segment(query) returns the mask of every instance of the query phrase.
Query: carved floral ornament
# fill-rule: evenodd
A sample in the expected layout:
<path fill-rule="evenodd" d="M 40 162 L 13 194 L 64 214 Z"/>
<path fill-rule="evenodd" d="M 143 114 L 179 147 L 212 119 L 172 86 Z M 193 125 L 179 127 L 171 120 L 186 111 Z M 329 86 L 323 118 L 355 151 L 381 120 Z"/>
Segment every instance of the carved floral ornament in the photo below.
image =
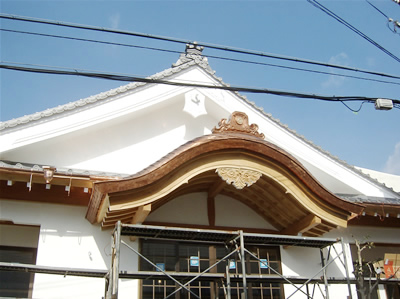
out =
<path fill-rule="evenodd" d="M 231 184 L 237 189 L 242 189 L 247 186 L 248 187 L 257 182 L 259 178 L 263 175 L 259 172 L 251 170 L 239 168 L 223 167 L 225 168 L 217 168 L 216 171 L 221 178 L 226 181 L 227 184 Z"/>
<path fill-rule="evenodd" d="M 237 132 L 249 134 L 264 139 L 265 135 L 258 132 L 258 125 L 254 124 L 249 125 L 248 118 L 247 114 L 240 112 L 233 112 L 228 120 L 227 119 L 223 119 L 219 122 L 218 127 L 213 127 L 212 133 L 233 132 Z"/>

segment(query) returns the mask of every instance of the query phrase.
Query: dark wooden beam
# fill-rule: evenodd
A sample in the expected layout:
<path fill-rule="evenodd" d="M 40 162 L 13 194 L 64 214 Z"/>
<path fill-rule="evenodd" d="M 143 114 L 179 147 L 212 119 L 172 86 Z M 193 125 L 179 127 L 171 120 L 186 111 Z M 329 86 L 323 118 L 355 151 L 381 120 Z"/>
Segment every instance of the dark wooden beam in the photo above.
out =
<path fill-rule="evenodd" d="M 215 198 L 222 190 L 227 184 L 226 182 L 219 178 L 218 178 L 213 185 L 209 188 L 208 193 L 208 198 Z"/>
<path fill-rule="evenodd" d="M 207 199 L 207 207 L 208 217 L 209 225 L 211 226 L 215 226 L 215 216 L 216 218 L 215 211 L 215 198 L 213 197 Z"/>
<path fill-rule="evenodd" d="M 366 226 L 385 227 L 390 227 L 399 228 L 400 226 L 400 218 L 388 217 L 371 216 L 365 215 L 367 216 L 360 216 L 349 221 L 348 224 L 350 226 Z"/>
<path fill-rule="evenodd" d="M 46 189 L 46 184 L 39 184 L 33 183 L 30 191 L 26 182 L 14 182 L 13 186 L 8 186 L 6 181 L 0 180 L 0 193 L 2 199 L 18 200 L 34 202 L 40 202 L 61 204 L 83 206 L 87 206 L 89 202 L 91 194 L 91 190 L 90 188 L 86 194 L 83 187 L 71 187 L 70 192 L 65 190 L 65 186 L 51 185 L 50 189 Z"/>

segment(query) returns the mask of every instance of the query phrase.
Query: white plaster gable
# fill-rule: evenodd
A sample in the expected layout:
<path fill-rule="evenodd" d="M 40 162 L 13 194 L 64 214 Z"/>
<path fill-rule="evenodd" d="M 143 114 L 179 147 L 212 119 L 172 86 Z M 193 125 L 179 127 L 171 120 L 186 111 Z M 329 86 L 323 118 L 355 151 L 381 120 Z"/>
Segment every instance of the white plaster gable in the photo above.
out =
<path fill-rule="evenodd" d="M 249 121 L 258 125 L 266 140 L 282 148 L 297 158 L 326 188 L 334 193 L 349 194 L 358 194 L 377 197 L 399 198 L 398 194 L 381 185 L 345 163 L 338 160 L 295 133 L 267 114 L 239 94 L 219 89 L 206 89 L 158 84 L 144 84 L 132 83 L 111 91 L 27 117 L 3 123 L 0 127 L 2 133 L 0 137 L 0 158 L 4 160 L 100 171 L 127 174 L 133 174 L 143 169 L 186 142 L 202 135 L 210 133 L 212 128 L 223 118 L 228 118 L 233 111 L 244 111 L 249 117 Z M 179 65 L 150 77 L 185 82 L 192 82 L 210 85 L 225 85 L 220 79 L 214 76 L 207 65 L 197 57 L 194 59 L 182 60 Z"/>

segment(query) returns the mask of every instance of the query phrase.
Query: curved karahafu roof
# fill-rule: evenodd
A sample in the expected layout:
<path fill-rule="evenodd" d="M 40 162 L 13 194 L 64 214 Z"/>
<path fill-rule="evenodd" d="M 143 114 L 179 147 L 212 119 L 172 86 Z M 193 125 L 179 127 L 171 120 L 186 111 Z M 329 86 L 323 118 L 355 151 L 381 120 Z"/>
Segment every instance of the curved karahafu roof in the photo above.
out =
<path fill-rule="evenodd" d="M 91 223 L 101 222 L 103 228 L 114 227 L 115 222 L 119 220 L 125 223 L 143 223 L 148 214 L 178 196 L 196 192 L 208 192 L 208 215 L 210 227 L 215 227 L 214 197 L 219 194 L 227 195 L 247 205 L 275 227 L 280 234 L 298 234 L 318 236 L 338 226 L 345 227 L 350 218 L 361 213 L 364 208 L 339 198 L 326 189 L 292 156 L 280 148 L 264 140 L 263 134 L 259 134 L 257 125 L 249 125 L 246 113 L 234 112 L 228 120 L 222 120 L 218 128 L 214 128 L 213 134 L 200 137 L 182 146 L 154 164 L 133 176 L 118 180 L 95 183 L 86 217 Z"/>

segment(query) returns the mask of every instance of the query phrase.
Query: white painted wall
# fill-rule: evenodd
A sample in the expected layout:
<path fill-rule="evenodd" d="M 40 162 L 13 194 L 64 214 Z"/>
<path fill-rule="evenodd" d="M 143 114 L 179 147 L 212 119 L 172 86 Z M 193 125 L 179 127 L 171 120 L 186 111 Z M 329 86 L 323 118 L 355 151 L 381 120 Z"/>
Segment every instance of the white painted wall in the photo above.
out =
<path fill-rule="evenodd" d="M 202 192 L 177 197 L 153 212 L 147 217 L 146 221 L 166 222 L 183 224 L 187 223 L 201 225 L 208 225 L 207 206 L 207 193 Z M 270 229 L 276 229 L 266 221 L 259 215 L 247 206 L 236 200 L 226 196 L 218 195 L 215 199 L 215 226 L 240 227 Z"/>
<path fill-rule="evenodd" d="M 109 231 L 101 231 L 100 227 L 92 225 L 85 219 L 86 208 L 60 205 L 0 200 L 0 220 L 10 220 L 17 224 L 40 225 L 40 233 L 38 242 L 37 265 L 57 267 L 88 269 L 108 269 L 111 260 L 110 255 L 111 236 Z M 36 274 L 34 281 L 33 298 L 101 298 L 104 294 L 105 283 L 104 279 L 40 274 Z M 138 258 L 128 249 L 124 246 L 121 250 L 122 256 L 120 270 L 136 270 L 138 266 Z M 121 281 L 122 290 L 120 298 L 136 298 L 130 293 L 126 295 L 126 291 L 137 288 L 137 281 Z M 130 242 L 129 238 L 124 240 L 137 249 L 137 242 Z M 25 246 L 28 244 L 24 243 L 19 246 Z"/>

